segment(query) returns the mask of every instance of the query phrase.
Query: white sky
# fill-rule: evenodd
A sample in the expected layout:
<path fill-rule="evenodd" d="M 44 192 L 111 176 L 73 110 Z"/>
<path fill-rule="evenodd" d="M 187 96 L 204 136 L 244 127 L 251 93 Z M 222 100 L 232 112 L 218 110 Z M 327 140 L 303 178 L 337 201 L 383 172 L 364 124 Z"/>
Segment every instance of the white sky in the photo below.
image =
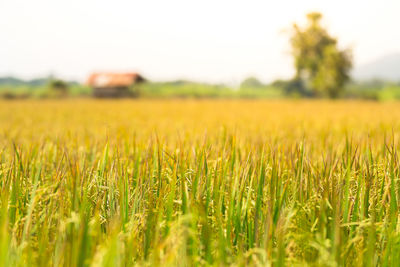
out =
<path fill-rule="evenodd" d="M 382 55 L 400 51 L 400 0 L 266 0 L 262 1 L 250 0 L 144 0 L 138 1 L 106 0 L 0 0 L 0 75 L 16 75 L 25 78 L 54 74 L 63 78 L 84 79 L 90 72 L 99 70 L 114 71 L 123 71 L 134 70 L 142 72 L 148 78 L 158 80 L 183 78 L 213 82 L 237 83 L 248 75 L 254 75 L 265 81 L 292 76 L 293 71 L 292 62 L 289 54 L 288 33 L 282 32 L 290 27 L 293 22 L 304 22 L 306 13 L 310 11 L 321 11 L 325 17 L 325 24 L 333 34 L 339 37 L 340 43 L 343 47 L 353 47 L 356 64 L 364 63 Z"/>

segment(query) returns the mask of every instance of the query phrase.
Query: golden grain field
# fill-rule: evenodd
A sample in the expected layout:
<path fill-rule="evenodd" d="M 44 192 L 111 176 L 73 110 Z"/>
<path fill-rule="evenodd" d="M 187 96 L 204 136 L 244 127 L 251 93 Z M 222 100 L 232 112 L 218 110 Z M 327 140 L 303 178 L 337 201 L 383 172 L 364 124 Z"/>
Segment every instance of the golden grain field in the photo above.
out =
<path fill-rule="evenodd" d="M 248 265 L 271 266 L 396 266 L 400 261 L 400 236 L 399 211 L 400 199 L 399 158 L 400 104 L 395 102 L 386 103 L 351 101 L 297 100 L 140 100 L 102 101 L 82 100 L 0 101 L 0 265 L 5 266 L 158 266 Z"/>

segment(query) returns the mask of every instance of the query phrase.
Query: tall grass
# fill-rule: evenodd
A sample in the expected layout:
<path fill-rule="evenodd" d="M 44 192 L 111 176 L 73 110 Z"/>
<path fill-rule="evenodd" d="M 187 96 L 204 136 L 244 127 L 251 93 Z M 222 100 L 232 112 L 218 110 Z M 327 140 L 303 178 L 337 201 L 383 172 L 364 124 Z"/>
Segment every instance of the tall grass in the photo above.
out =
<path fill-rule="evenodd" d="M 398 131 L 400 127 L 400 108 L 394 103 L 341 102 L 185 101 L 113 101 L 84 101 L 2 102 L 0 106 L 0 266 L 128 266 L 132 265 L 161 266 L 223 265 L 298 266 L 397 266 L 400 261 L 400 235 L 399 212 L 400 196 Z"/>

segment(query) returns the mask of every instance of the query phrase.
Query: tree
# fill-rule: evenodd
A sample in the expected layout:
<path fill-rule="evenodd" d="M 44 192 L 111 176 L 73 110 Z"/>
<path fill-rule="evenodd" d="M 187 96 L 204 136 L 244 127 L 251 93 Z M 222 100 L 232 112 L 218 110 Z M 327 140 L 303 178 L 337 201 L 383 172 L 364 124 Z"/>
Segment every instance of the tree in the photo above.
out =
<path fill-rule="evenodd" d="M 57 95 L 61 96 L 65 96 L 67 94 L 68 90 L 68 83 L 65 82 L 65 81 L 58 79 L 53 79 L 49 81 L 48 85 L 50 89 L 51 90 Z"/>
<path fill-rule="evenodd" d="M 322 14 L 315 12 L 307 15 L 308 23 L 306 27 L 302 28 L 295 24 L 293 26 L 293 33 L 290 40 L 296 71 L 295 80 L 301 80 L 310 93 L 315 96 L 328 96 L 332 98 L 339 96 L 345 84 L 350 78 L 349 72 L 352 66 L 351 50 L 340 50 L 337 44 L 337 40 L 333 37 L 321 26 L 320 22 L 322 18 Z"/>
<path fill-rule="evenodd" d="M 240 87 L 242 89 L 249 89 L 247 88 L 256 89 L 263 88 L 266 86 L 263 83 L 256 78 L 254 77 L 249 77 L 247 78 L 241 82 Z"/>

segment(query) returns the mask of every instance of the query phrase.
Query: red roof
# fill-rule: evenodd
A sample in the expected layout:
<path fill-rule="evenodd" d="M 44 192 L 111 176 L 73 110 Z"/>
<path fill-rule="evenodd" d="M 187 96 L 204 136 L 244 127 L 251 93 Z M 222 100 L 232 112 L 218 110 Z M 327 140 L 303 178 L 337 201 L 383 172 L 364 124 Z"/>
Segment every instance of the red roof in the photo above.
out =
<path fill-rule="evenodd" d="M 87 85 L 94 87 L 125 87 L 130 86 L 136 83 L 137 82 L 141 81 L 144 79 L 137 73 L 113 73 L 106 72 L 102 73 L 94 73 L 90 75 L 87 81 Z"/>

